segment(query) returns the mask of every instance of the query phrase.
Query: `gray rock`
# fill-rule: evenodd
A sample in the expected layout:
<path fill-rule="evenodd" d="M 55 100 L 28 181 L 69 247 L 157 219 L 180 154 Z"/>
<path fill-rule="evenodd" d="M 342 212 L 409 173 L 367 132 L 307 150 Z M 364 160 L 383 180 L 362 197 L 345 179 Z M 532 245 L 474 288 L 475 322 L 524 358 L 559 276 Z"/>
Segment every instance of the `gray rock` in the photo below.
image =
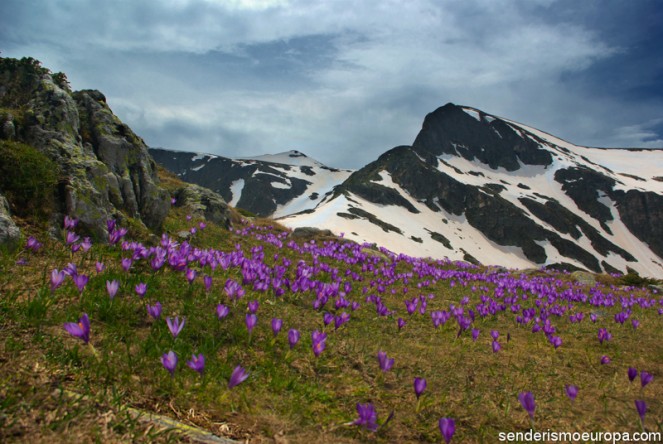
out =
<path fill-rule="evenodd" d="M 20 230 L 11 217 L 8 202 L 4 196 L 0 195 L 0 246 L 14 248 L 18 245 L 20 238 Z"/>
<path fill-rule="evenodd" d="M 596 278 L 594 274 L 588 272 L 582 271 L 575 271 L 570 274 L 571 278 L 579 283 L 590 286 L 594 286 L 596 283 Z"/>
<path fill-rule="evenodd" d="M 188 185 L 176 191 L 175 196 L 179 206 L 185 207 L 191 215 L 203 218 L 226 228 L 230 227 L 231 221 L 231 215 L 227 204 L 220 195 L 206 188 L 192 184 L 186 184 Z"/>
<path fill-rule="evenodd" d="M 326 229 L 322 230 L 314 227 L 299 227 L 294 229 L 290 235 L 290 237 L 297 239 L 319 237 L 324 236 L 333 237 L 334 235 L 330 230 Z"/>
<path fill-rule="evenodd" d="M 16 136 L 16 132 L 15 125 L 13 119 L 14 119 L 12 114 L 8 112 L 0 112 L 0 139 L 7 140 L 14 140 Z"/>

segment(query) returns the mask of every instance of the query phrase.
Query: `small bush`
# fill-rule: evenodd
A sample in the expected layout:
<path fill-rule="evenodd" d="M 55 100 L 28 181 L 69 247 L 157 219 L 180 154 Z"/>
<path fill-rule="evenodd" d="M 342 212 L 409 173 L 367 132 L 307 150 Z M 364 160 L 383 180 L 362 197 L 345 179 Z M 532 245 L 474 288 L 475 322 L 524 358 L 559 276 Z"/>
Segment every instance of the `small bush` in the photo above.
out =
<path fill-rule="evenodd" d="M 54 192 L 59 176 L 59 170 L 58 165 L 45 155 L 33 147 L 22 143 L 10 141 L 0 141 L 0 192 L 5 194 L 11 205 L 13 214 L 23 217 L 34 217 L 38 218 L 46 215 L 54 208 Z"/>

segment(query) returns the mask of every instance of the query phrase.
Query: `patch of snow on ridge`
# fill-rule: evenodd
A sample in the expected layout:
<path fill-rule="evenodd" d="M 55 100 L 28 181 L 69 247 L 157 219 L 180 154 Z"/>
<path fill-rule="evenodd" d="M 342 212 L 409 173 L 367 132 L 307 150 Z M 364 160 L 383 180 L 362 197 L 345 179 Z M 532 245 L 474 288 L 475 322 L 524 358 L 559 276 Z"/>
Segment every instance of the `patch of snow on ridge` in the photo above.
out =
<path fill-rule="evenodd" d="M 193 162 L 200 160 L 203 160 L 207 158 L 207 161 L 211 161 L 209 160 L 219 157 L 217 156 L 205 153 L 196 153 L 196 155 L 190 160 Z"/>
<path fill-rule="evenodd" d="M 281 183 L 281 182 L 274 181 L 269 184 L 274 188 L 285 189 L 290 189 L 292 186 L 288 184 Z"/>
<path fill-rule="evenodd" d="M 316 173 L 313 177 L 299 171 L 292 172 L 289 177 L 301 179 L 309 183 L 305 192 L 286 203 L 278 206 L 272 217 L 279 218 L 315 208 L 325 197 L 329 193 L 337 186 L 343 182 L 350 176 L 351 172 L 347 171 L 331 171 L 319 169 L 313 169 Z M 314 196 L 313 200 L 310 196 Z"/>
<path fill-rule="evenodd" d="M 479 112 L 473 109 L 467 108 L 461 108 L 464 112 L 476 119 L 477 121 L 481 122 L 481 120 Z"/>
<path fill-rule="evenodd" d="M 239 179 L 235 181 L 230 185 L 231 195 L 232 193 L 232 199 L 229 203 L 230 206 L 235 207 L 240 199 L 245 183 L 244 179 Z"/>
<path fill-rule="evenodd" d="M 298 151 L 292 150 L 275 154 L 268 154 L 243 158 L 245 160 L 254 160 L 266 162 L 276 163 L 294 166 L 298 166 L 321 167 L 323 164 L 313 159 Z"/>
<path fill-rule="evenodd" d="M 200 165 L 199 166 L 190 168 L 191 171 L 198 171 L 207 165 L 205 164 L 207 163 L 204 163 Z"/>

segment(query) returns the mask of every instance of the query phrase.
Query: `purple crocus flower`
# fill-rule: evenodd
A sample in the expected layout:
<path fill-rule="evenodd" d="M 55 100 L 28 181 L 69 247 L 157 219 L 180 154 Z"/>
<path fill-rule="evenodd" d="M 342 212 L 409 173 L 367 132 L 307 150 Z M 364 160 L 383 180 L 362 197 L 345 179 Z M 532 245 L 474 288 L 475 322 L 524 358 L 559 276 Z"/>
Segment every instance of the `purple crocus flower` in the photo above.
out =
<path fill-rule="evenodd" d="M 550 342 L 554 347 L 556 349 L 562 345 L 562 339 L 558 336 L 551 336 L 549 340 Z"/>
<path fill-rule="evenodd" d="M 501 346 L 499 342 L 497 340 L 493 340 L 495 341 L 492 341 L 492 349 L 495 354 L 501 350 Z"/>
<path fill-rule="evenodd" d="M 627 371 L 628 378 L 630 382 L 633 382 L 636 377 L 637 377 L 638 373 L 637 369 L 633 368 L 634 367 L 629 367 Z"/>
<path fill-rule="evenodd" d="M 397 321 L 397 324 L 398 330 L 402 330 L 406 324 L 406 321 L 402 318 L 399 317 Z"/>
<path fill-rule="evenodd" d="M 394 358 L 388 358 L 386 352 L 380 351 L 379 351 L 377 356 L 379 364 L 380 369 L 384 372 L 386 372 L 390 370 L 393 366 L 394 362 Z"/>
<path fill-rule="evenodd" d="M 65 214 L 64 223 L 64 227 L 66 230 L 70 230 L 74 229 L 77 225 L 78 223 L 78 219 L 76 218 L 72 218 L 66 215 Z"/>
<path fill-rule="evenodd" d="M 636 409 L 639 415 L 642 422 L 644 422 L 645 415 L 647 410 L 647 406 L 645 401 L 643 400 L 635 400 L 635 403 Z"/>
<path fill-rule="evenodd" d="M 166 322 L 171 333 L 173 337 L 173 338 L 177 338 L 178 334 L 179 335 L 183 328 L 185 323 L 185 319 L 184 317 L 180 323 L 179 317 L 175 317 L 174 319 L 170 317 L 166 317 Z"/>
<path fill-rule="evenodd" d="M 195 279 L 197 276 L 197 271 L 194 269 L 188 268 L 185 273 L 185 276 L 189 284 L 192 284 Z"/>
<path fill-rule="evenodd" d="M 65 323 L 64 326 L 65 330 L 73 336 L 79 338 L 84 341 L 85 345 L 89 342 L 90 328 L 90 324 L 88 315 L 84 312 L 80 318 L 79 318 L 77 323 Z"/>
<path fill-rule="evenodd" d="M 532 392 L 523 392 L 519 393 L 518 398 L 521 404 L 528 414 L 533 421 L 534 418 L 534 414 L 536 406 L 534 396 Z"/>
<path fill-rule="evenodd" d="M 438 423 L 439 428 L 442 435 L 446 443 L 448 444 L 450 443 L 455 432 L 455 423 L 454 419 L 450 418 L 441 418 Z"/>
<path fill-rule="evenodd" d="M 96 261 L 95 266 L 96 271 L 98 274 L 104 271 L 105 269 L 105 265 L 101 262 Z"/>
<path fill-rule="evenodd" d="M 168 370 L 172 378 L 174 375 L 175 369 L 177 365 L 178 361 L 177 355 L 171 350 L 167 354 L 163 354 L 161 358 L 162 364 L 166 370 Z"/>
<path fill-rule="evenodd" d="M 135 291 L 137 294 L 141 299 L 145 296 L 147 289 L 147 284 L 141 282 L 135 286 Z"/>
<path fill-rule="evenodd" d="M 417 398 L 418 399 L 425 390 L 427 386 L 427 382 L 425 378 L 423 378 L 415 377 L 414 380 L 414 384 L 413 382 L 415 394 Z"/>
<path fill-rule="evenodd" d="M 74 276 L 73 275 L 73 280 L 80 293 L 82 293 L 90 278 L 86 275 L 78 274 Z"/>
<path fill-rule="evenodd" d="M 37 252 L 42 246 L 42 245 L 37 239 L 30 235 L 26 243 L 26 247 L 34 252 Z"/>
<path fill-rule="evenodd" d="M 255 314 L 257 311 L 259 307 L 259 303 L 257 300 L 253 300 L 248 303 L 248 308 L 249 312 Z"/>
<path fill-rule="evenodd" d="M 83 241 L 80 245 L 84 252 L 88 252 L 91 248 L 92 247 L 92 243 L 90 237 L 85 237 Z"/>
<path fill-rule="evenodd" d="M 237 282 L 229 278 L 224 285 L 224 291 L 228 296 L 232 300 L 238 300 L 245 295 L 245 291 L 241 285 Z"/>
<path fill-rule="evenodd" d="M 480 333 L 480 330 L 476 328 L 473 328 L 471 333 L 472 339 L 475 343 L 478 338 Z"/>
<path fill-rule="evenodd" d="M 363 404 L 357 403 L 356 407 L 359 418 L 352 423 L 356 425 L 362 426 L 368 430 L 372 431 L 376 431 L 378 427 L 377 422 L 377 413 L 373 405 L 370 403 Z"/>
<path fill-rule="evenodd" d="M 572 400 L 570 401 L 575 401 L 576 398 L 578 393 L 578 387 L 574 385 L 566 385 L 565 387 L 567 396 Z"/>
<path fill-rule="evenodd" d="M 347 312 L 343 312 L 339 315 L 334 317 L 334 323 L 335 329 L 337 329 L 350 320 L 350 316 Z"/>
<path fill-rule="evenodd" d="M 216 310 L 217 318 L 220 320 L 226 317 L 229 313 L 229 308 L 225 305 L 221 304 L 217 304 Z"/>
<path fill-rule="evenodd" d="M 77 266 L 73 263 L 69 263 L 63 268 L 63 272 L 67 275 L 73 278 L 75 276 L 78 274 Z"/>
<path fill-rule="evenodd" d="M 110 299 L 113 299 L 116 295 L 119 288 L 119 282 L 115 280 L 111 281 L 106 281 L 106 288 L 109 295 Z"/>
<path fill-rule="evenodd" d="M 245 323 L 250 336 L 254 328 L 257 323 L 257 317 L 254 313 L 250 313 L 246 315 L 245 322 Z"/>
<path fill-rule="evenodd" d="M 640 374 L 641 387 L 643 387 L 643 388 L 653 380 L 653 375 L 646 371 L 641 371 Z"/>
<path fill-rule="evenodd" d="M 160 317 L 162 311 L 162 307 L 161 303 L 157 301 L 154 305 L 147 305 L 147 312 L 149 316 L 156 320 Z"/>
<path fill-rule="evenodd" d="M 67 245 L 71 245 L 78 241 L 81 238 L 76 233 L 69 231 L 67 231 L 65 241 Z"/>
<path fill-rule="evenodd" d="M 202 376 L 204 371 L 205 361 L 204 356 L 202 353 L 197 356 L 193 353 L 191 361 L 187 361 L 187 365 L 192 369 L 197 372 Z"/>
<path fill-rule="evenodd" d="M 132 259 L 130 258 L 123 258 L 121 261 L 121 266 L 123 269 L 123 270 L 128 272 L 132 265 Z"/>
<path fill-rule="evenodd" d="M 271 325 L 274 336 L 276 336 L 280 331 L 281 330 L 283 321 L 279 318 L 273 318 L 271 322 Z"/>
<path fill-rule="evenodd" d="M 288 333 L 288 340 L 290 349 L 293 349 L 295 345 L 299 342 L 300 338 L 300 333 L 298 330 L 294 329 L 290 329 Z"/>
<path fill-rule="evenodd" d="M 323 324 L 326 326 L 330 324 L 334 319 L 334 317 L 331 313 L 327 312 L 326 311 L 323 315 Z"/>
<path fill-rule="evenodd" d="M 228 384 L 228 388 L 231 389 L 244 381 L 248 378 L 249 374 L 245 369 L 238 365 L 233 371 L 229 380 Z"/>
<path fill-rule="evenodd" d="M 209 292 L 211 288 L 212 284 L 212 277 L 205 275 L 203 278 L 204 285 L 207 292 Z"/>
<path fill-rule="evenodd" d="M 600 362 L 602 365 L 606 365 L 610 363 L 611 361 L 610 357 L 606 355 L 603 355 L 601 358 Z"/>
<path fill-rule="evenodd" d="M 490 332 L 490 336 L 496 341 L 499 337 L 500 334 L 499 333 L 497 330 L 491 330 Z"/>
<path fill-rule="evenodd" d="M 604 328 L 599 328 L 598 333 L 598 339 L 601 345 L 605 341 L 609 341 L 612 339 L 612 335 Z"/>
<path fill-rule="evenodd" d="M 631 323 L 634 330 L 638 328 L 640 324 L 640 321 L 636 319 L 632 319 Z"/>
<path fill-rule="evenodd" d="M 317 331 L 312 332 L 312 349 L 315 357 L 319 357 L 319 355 L 323 352 L 326 347 L 327 333 Z"/>
<path fill-rule="evenodd" d="M 58 271 L 57 269 L 53 269 L 51 273 L 50 284 L 51 291 L 56 291 L 54 290 L 61 286 L 65 279 L 66 275 L 64 271 Z"/>

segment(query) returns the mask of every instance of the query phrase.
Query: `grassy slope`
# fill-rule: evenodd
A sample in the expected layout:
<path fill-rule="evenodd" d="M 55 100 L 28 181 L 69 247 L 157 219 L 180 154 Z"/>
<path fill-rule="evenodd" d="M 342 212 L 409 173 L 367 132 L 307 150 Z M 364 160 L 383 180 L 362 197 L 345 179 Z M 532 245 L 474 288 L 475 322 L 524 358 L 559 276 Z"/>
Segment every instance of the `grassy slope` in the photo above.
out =
<path fill-rule="evenodd" d="M 45 244 L 39 252 L 2 253 L 0 265 L 0 441 L 69 442 L 75 438 L 84 441 L 166 441 L 179 439 L 175 433 L 138 422 L 128 411 L 128 407 L 165 414 L 222 435 L 268 442 L 283 436 L 290 442 L 349 442 L 373 440 L 388 442 L 441 442 L 437 422 L 440 417 L 454 417 L 457 429 L 454 442 L 496 442 L 498 432 L 526 431 L 531 424 L 516 395 L 522 391 L 534 392 L 537 405 L 534 424 L 538 431 L 641 431 L 633 400 L 645 399 L 649 407 L 645 422 L 646 430 L 661 431 L 663 416 L 663 317 L 656 312 L 660 305 L 646 309 L 635 306 L 624 326 L 613 321 L 622 306 L 600 307 L 577 301 L 563 317 L 550 317 L 564 343 L 555 350 L 542 332 L 531 334 L 532 324 L 520 326 L 510 308 L 488 317 L 477 316 L 473 326 L 482 332 L 475 343 L 467 331 L 457 337 L 458 327 L 453 318 L 435 330 L 430 313 L 456 306 L 467 296 L 466 313 L 488 295 L 501 303 L 495 283 L 474 280 L 483 270 L 458 268 L 469 273 L 448 279 L 419 278 L 410 263 L 399 261 L 392 276 L 383 275 L 391 261 L 376 252 L 351 266 L 335 258 L 301 252 L 287 246 L 279 247 L 258 238 L 282 230 L 266 221 L 252 226 L 235 224 L 245 233 L 229 232 L 211 225 L 192 236 L 191 245 L 229 253 L 239 248 L 247 258 L 261 258 L 270 267 L 289 261 L 285 277 L 295 280 L 298 260 L 330 266 L 314 278 L 331 283 L 334 270 L 353 287 L 346 298 L 362 305 L 357 311 L 345 309 L 352 319 L 337 330 L 323 324 L 323 311 L 335 312 L 332 299 L 320 313 L 311 307 L 316 294 L 288 291 L 280 297 L 245 286 L 246 295 L 234 305 L 222 291 L 226 279 L 242 280 L 241 269 L 190 265 L 201 272 L 190 285 L 182 272 L 167 268 L 152 272 L 148 261 L 136 261 L 128 273 L 121 268 L 120 259 L 132 256 L 120 247 L 95 244 L 89 252 L 72 254 L 65 244 L 23 227 Z M 52 293 L 49 288 L 49 272 L 71 262 L 91 278 L 81 295 L 70 279 Z M 393 411 L 393 419 L 376 433 L 348 424 L 356 419 L 356 402 L 375 405 L 380 423 Z M 91 347 L 66 333 L 62 323 L 76 321 L 83 311 L 91 317 Z M 174 208 L 164 228 L 171 235 L 198 225 L 196 220 L 187 221 L 184 209 Z M 311 351 L 311 331 L 324 329 L 328 333 L 327 348 L 317 359 Z M 653 382 L 641 389 L 639 379 L 630 384 L 625 373 L 629 365 L 654 374 Z M 244 322 L 248 301 L 259 300 L 258 323 L 250 338 Z M 428 301 L 427 313 L 407 315 L 403 301 L 422 294 Z M 231 390 L 227 388 L 228 377 L 238 364 L 250 371 L 249 379 Z M 163 318 L 178 315 L 187 318 L 181 334 L 173 340 Z M 180 361 L 172 379 L 159 360 L 168 350 L 176 351 Z M 185 365 L 193 353 L 204 353 L 206 365 L 203 378 Z M 613 290 L 606 286 L 603 291 L 621 297 L 659 297 L 637 289 Z M 375 356 L 381 349 L 396 360 L 392 371 L 381 372 Z M 378 317 L 374 304 L 366 301 L 367 295 L 379 295 L 393 314 Z M 412 387 L 414 377 L 426 377 L 429 386 L 418 403 Z M 290 352 L 285 334 L 291 327 L 302 331 L 301 342 Z M 155 321 L 147 315 L 145 306 L 158 301 L 163 305 L 162 318 Z M 106 280 L 119 280 L 121 288 L 112 302 L 106 291 Z M 565 395 L 564 384 L 576 384 L 581 390 L 574 404 Z M 229 304 L 231 315 L 220 321 L 215 316 L 217 303 Z M 273 317 L 283 318 L 284 329 L 274 338 L 269 325 Z M 599 326 L 609 329 L 613 340 L 600 345 L 596 336 Z M 492 353 L 490 330 L 500 332 L 501 352 Z M 141 300 L 133 290 L 140 281 L 148 284 L 147 296 Z M 580 311 L 587 317 L 580 323 L 569 323 L 568 315 Z M 520 298 L 521 308 L 536 307 L 536 297 Z M 212 288 L 207 292 L 201 276 L 212 276 Z M 401 332 L 395 322 L 400 315 L 408 322 Z M 94 271 L 97 260 L 106 264 L 103 273 Z M 603 354 L 613 359 L 609 365 L 599 364 Z M 559 285 L 575 288 L 560 275 Z M 459 266 L 444 263 L 438 267 L 455 270 Z M 599 315 L 596 324 L 589 321 L 590 312 Z M 172 177 L 163 182 L 168 186 L 178 186 Z M 630 319 L 638 319 L 641 325 L 634 330 Z M 370 282 L 385 281 L 383 290 Z"/>

